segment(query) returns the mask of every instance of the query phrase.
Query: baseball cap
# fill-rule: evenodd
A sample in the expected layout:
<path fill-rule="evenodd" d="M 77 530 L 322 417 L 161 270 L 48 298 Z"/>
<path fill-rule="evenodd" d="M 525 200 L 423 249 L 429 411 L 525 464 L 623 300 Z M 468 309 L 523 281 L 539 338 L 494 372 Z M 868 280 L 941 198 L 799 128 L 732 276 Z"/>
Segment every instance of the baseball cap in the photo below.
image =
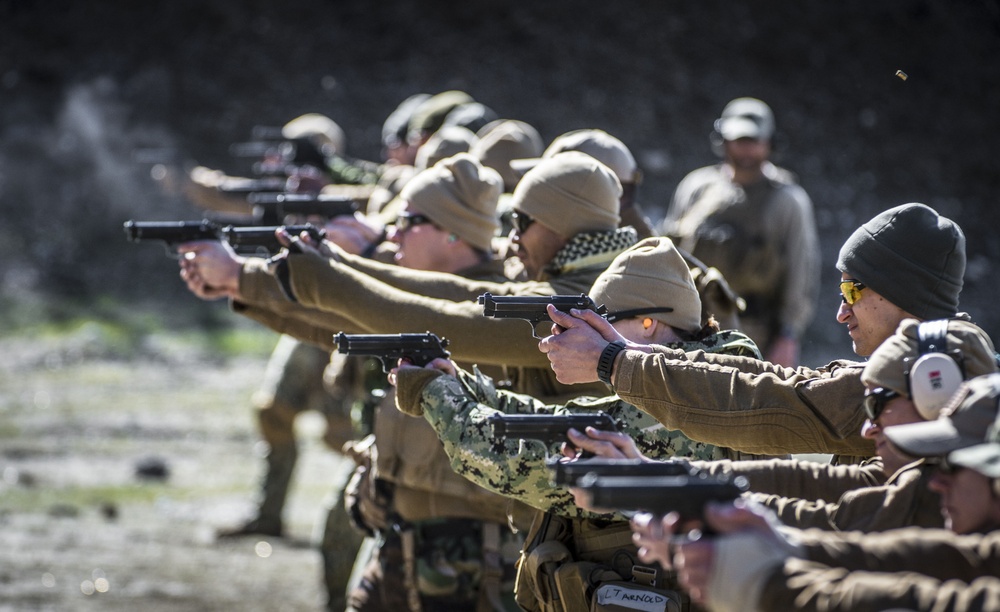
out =
<path fill-rule="evenodd" d="M 346 137 L 342 128 L 334 121 L 327 116 L 316 113 L 307 113 L 289 121 L 282 128 L 282 136 L 288 140 L 306 139 L 314 143 L 317 148 L 327 155 L 335 153 L 344 154 L 346 147 Z"/>
<path fill-rule="evenodd" d="M 888 427 L 884 430 L 886 437 L 902 451 L 912 456 L 922 457 L 947 455 L 953 451 L 979 445 L 987 441 L 988 431 L 995 437 L 1000 389 L 1000 374 L 995 373 L 971 379 L 962 384 L 947 405 L 942 409 L 940 417 L 936 420 Z"/>
<path fill-rule="evenodd" d="M 938 392 L 932 379 L 921 386 L 924 398 L 916 408 L 923 418 L 929 420 L 936 419 L 952 398 L 951 393 L 961 380 L 989 374 L 997 371 L 995 348 L 988 334 L 974 323 L 957 319 L 944 320 L 945 330 L 945 344 L 949 352 L 957 353 L 962 364 L 953 376 L 949 376 L 950 384 L 942 385 L 941 379 L 937 379 L 937 386 L 943 390 Z M 921 322 L 910 317 L 901 321 L 894 333 L 875 349 L 862 371 L 861 380 L 867 387 L 889 389 L 909 399 L 914 385 L 914 363 L 922 357 L 920 334 Z"/>
<path fill-rule="evenodd" d="M 743 97 L 732 100 L 728 103 L 715 123 L 715 128 L 724 139 L 729 141 L 744 138 L 750 138 L 756 140 L 770 140 L 774 133 L 775 125 L 773 113 L 770 107 L 758 98 Z"/>

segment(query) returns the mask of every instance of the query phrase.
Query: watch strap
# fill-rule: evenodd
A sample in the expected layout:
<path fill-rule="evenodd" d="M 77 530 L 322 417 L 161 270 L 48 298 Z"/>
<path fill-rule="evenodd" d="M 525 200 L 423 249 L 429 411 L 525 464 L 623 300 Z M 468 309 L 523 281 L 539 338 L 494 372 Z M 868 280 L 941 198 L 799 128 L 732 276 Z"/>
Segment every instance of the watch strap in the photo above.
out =
<path fill-rule="evenodd" d="M 619 340 L 610 343 L 605 347 L 600 356 L 597 367 L 597 374 L 600 381 L 610 385 L 613 368 L 618 353 L 625 349 L 625 343 Z"/>

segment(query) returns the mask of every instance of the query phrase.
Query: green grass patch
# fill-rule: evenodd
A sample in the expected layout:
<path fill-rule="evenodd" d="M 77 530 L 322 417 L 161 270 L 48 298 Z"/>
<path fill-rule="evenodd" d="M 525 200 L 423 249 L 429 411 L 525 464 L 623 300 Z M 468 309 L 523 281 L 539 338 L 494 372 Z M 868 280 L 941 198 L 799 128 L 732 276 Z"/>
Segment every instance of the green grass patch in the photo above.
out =
<path fill-rule="evenodd" d="M 12 305 L 9 300 L 0 300 L 6 306 L 12 306 L 12 310 L 0 315 L 0 329 L 6 328 L 4 338 L 39 341 L 72 348 L 91 357 L 125 359 L 162 350 L 194 351 L 207 357 L 224 358 L 244 355 L 269 355 L 279 334 L 261 325 L 221 308 L 222 304 L 197 304 L 201 308 L 178 307 L 176 311 L 164 310 L 162 303 L 155 309 L 122 304 L 106 298 L 73 309 L 61 308 L 59 313 L 52 312 L 45 304 L 36 304 L 34 310 L 26 303 Z M 32 310 L 32 317 L 25 316 L 27 310 Z M 216 306 L 206 310 L 203 306 Z"/>
<path fill-rule="evenodd" d="M 178 501 L 202 500 L 208 492 L 203 488 L 186 487 L 180 488 L 167 483 L 151 481 L 147 483 L 133 483 L 117 486 L 82 487 L 76 486 L 60 488 L 44 487 L 5 487 L 0 498 L 0 513 L 46 512 L 55 514 L 69 512 L 84 513 L 110 505 L 119 506 L 150 504 L 163 497 Z M 208 494 L 222 495 L 246 492 L 245 484 L 234 483 L 230 486 L 213 488 Z"/>
<path fill-rule="evenodd" d="M 72 508 L 82 512 L 91 508 L 111 504 L 151 503 L 164 494 L 177 496 L 179 492 L 164 484 L 156 483 L 132 484 L 122 486 L 47 488 L 12 487 L 5 490 L 0 498 L 0 510 L 11 512 L 54 512 Z M 186 493 L 193 497 L 194 491 Z"/>

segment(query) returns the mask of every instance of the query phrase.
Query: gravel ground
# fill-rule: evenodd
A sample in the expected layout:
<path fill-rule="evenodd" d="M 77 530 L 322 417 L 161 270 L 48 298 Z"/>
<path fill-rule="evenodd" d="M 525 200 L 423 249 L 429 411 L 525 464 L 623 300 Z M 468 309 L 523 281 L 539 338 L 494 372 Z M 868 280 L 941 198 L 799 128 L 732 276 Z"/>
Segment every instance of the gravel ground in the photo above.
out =
<path fill-rule="evenodd" d="M 323 497 L 346 476 L 346 464 L 321 444 L 322 423 L 305 414 L 298 425 L 303 440 L 300 466 L 287 509 L 288 538 L 215 541 L 214 531 L 249 515 L 261 463 L 248 399 L 264 368 L 266 356 L 223 360 L 198 358 L 190 362 L 153 356 L 127 361 L 83 356 L 78 352 L 32 345 L 6 346 L 0 368 L 0 610 L 321 610 L 320 559 L 312 543 Z M 138 476 L 144 466 L 154 473 L 153 477 Z M 158 469 L 167 472 L 164 478 L 154 477 Z"/>

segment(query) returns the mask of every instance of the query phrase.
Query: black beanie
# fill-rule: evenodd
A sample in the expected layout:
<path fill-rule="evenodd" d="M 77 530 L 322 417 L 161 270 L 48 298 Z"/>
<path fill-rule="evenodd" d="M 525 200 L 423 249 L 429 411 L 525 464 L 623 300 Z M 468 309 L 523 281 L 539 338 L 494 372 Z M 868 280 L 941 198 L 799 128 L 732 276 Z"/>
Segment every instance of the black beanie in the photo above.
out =
<path fill-rule="evenodd" d="M 923 320 L 953 317 L 957 312 L 966 264 L 965 237 L 959 226 L 924 204 L 910 203 L 884 211 L 857 229 L 847 240 L 840 251 L 837 267 L 840 271 L 863 283 L 903 310 Z"/>

